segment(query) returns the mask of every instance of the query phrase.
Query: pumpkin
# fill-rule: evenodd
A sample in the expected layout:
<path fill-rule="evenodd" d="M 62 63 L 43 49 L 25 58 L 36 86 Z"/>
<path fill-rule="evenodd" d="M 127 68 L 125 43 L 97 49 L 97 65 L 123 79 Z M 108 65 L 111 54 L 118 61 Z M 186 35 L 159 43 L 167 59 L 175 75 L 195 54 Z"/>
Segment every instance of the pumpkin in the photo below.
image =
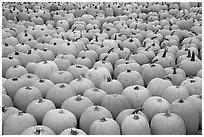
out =
<path fill-rule="evenodd" d="M 26 109 L 30 102 L 39 98 L 42 97 L 41 93 L 36 87 L 30 86 L 27 86 L 20 88 L 16 93 L 14 97 L 14 98 L 13 102 L 16 107 L 24 112 L 26 112 Z"/>
<path fill-rule="evenodd" d="M 87 134 L 89 134 L 89 129 L 92 123 L 96 120 L 97 120 L 102 117 L 108 118 L 112 118 L 112 114 L 105 108 L 101 106 L 91 106 L 85 110 L 82 114 L 80 118 L 79 125 L 80 129 L 84 131 Z"/>
<path fill-rule="evenodd" d="M 202 69 L 200 69 L 196 75 L 198 77 L 202 78 Z"/>
<path fill-rule="evenodd" d="M 89 69 L 92 68 L 93 65 L 90 59 L 86 57 L 82 56 L 82 57 L 75 58 L 77 59 L 72 63 L 75 65 L 79 65 L 77 64 L 82 65 L 83 65 L 89 68 Z"/>
<path fill-rule="evenodd" d="M 136 63 L 139 63 L 137 64 L 142 65 L 150 62 L 149 58 L 145 55 L 146 54 L 140 53 L 135 52 L 131 54 L 130 59 L 134 59 Z"/>
<path fill-rule="evenodd" d="M 27 67 L 25 67 L 29 74 L 30 73 L 34 73 L 34 71 L 38 64 L 38 62 L 30 62 L 25 66 Z"/>
<path fill-rule="evenodd" d="M 59 134 L 61 135 L 87 135 L 85 132 L 80 129 L 78 129 L 73 127 L 71 128 L 66 129 Z"/>
<path fill-rule="evenodd" d="M 50 88 L 54 86 L 54 84 L 51 80 L 45 79 L 42 79 L 35 81 L 36 82 L 32 85 L 37 88 L 38 88 L 41 93 L 43 98 L 45 98 L 47 93 L 48 92 Z"/>
<path fill-rule="evenodd" d="M 39 77 L 31 73 L 27 73 L 27 74 L 22 75 L 20 78 L 24 81 L 26 86 L 32 86 L 36 81 L 40 79 Z"/>
<path fill-rule="evenodd" d="M 26 113 L 29 113 L 34 116 L 38 125 L 41 125 L 42 123 L 42 122 L 44 116 L 49 110 L 54 109 L 55 109 L 55 105 L 54 104 L 51 100 L 40 98 L 36 100 L 34 100 L 30 103 L 29 104 L 26 110 Z"/>
<path fill-rule="evenodd" d="M 75 127 L 77 126 L 77 122 L 76 117 L 72 113 L 67 110 L 63 109 L 51 109 L 53 110 L 49 110 L 45 115 L 43 119 L 42 125 L 48 127 L 54 131 L 56 135 L 58 135 L 63 131 L 68 128 Z M 54 120 L 53 118 L 54 116 Z"/>
<path fill-rule="evenodd" d="M 199 77 L 195 77 L 193 78 L 189 78 L 183 81 L 180 85 L 181 86 L 186 87 L 189 93 L 189 95 L 200 94 L 202 93 L 202 79 Z"/>
<path fill-rule="evenodd" d="M 200 95 L 192 95 L 186 98 L 186 100 L 192 103 L 197 111 L 198 111 L 199 117 L 199 128 L 203 129 L 202 128 L 202 94 L 198 94 Z"/>
<path fill-rule="evenodd" d="M 3 105 L 2 108 L 2 128 L 3 130 L 4 124 L 7 118 L 13 114 L 15 114 L 19 112 L 19 110 L 17 108 L 13 107 L 7 107 Z"/>
<path fill-rule="evenodd" d="M 126 109 L 120 112 L 116 118 L 116 120 L 120 127 L 121 127 L 121 125 L 124 119 L 128 116 L 134 114 L 139 114 L 145 117 L 146 120 L 149 121 L 146 115 L 142 112 L 144 110 L 141 108 L 137 108 L 139 109 Z"/>
<path fill-rule="evenodd" d="M 85 45 L 85 49 L 79 52 L 78 57 L 80 57 L 84 56 L 90 59 L 92 61 L 93 65 L 98 58 L 98 54 L 94 51 L 95 50 L 89 49 L 87 45 Z"/>
<path fill-rule="evenodd" d="M 151 132 L 148 121 L 141 115 L 139 114 L 133 114 L 128 116 L 123 120 L 123 121 L 121 125 L 121 129 L 122 135 L 151 135 Z"/>
<path fill-rule="evenodd" d="M 54 131 L 48 127 L 40 125 L 36 126 L 33 126 L 26 129 L 20 134 L 22 135 L 55 135 Z"/>
<path fill-rule="evenodd" d="M 48 90 L 47 94 L 46 95 L 46 99 L 48 99 L 52 101 L 53 101 L 54 105 L 55 103 L 56 108 L 60 108 L 63 102 L 68 98 L 76 95 L 75 91 L 70 87 L 71 86 L 65 83 L 59 83 L 57 84 L 56 84 Z"/>
<path fill-rule="evenodd" d="M 91 101 L 91 100 L 86 97 L 80 96 L 82 95 L 76 95 L 78 96 L 74 96 L 69 98 L 64 101 L 61 107 L 63 109 L 65 109 L 73 113 L 77 119 L 78 121 L 80 118 L 82 113 L 89 107 L 94 105 Z"/>
<path fill-rule="evenodd" d="M 125 88 L 122 92 L 122 95 L 126 97 L 128 101 L 132 108 L 136 109 L 142 107 L 144 102 L 145 102 L 145 100 L 149 98 L 151 96 L 151 92 L 146 88 L 142 86 L 138 85 L 132 85 L 134 86 L 129 86 Z"/>
<path fill-rule="evenodd" d="M 186 100 L 180 99 L 176 100 L 170 105 L 170 112 L 174 113 L 181 117 L 184 121 L 186 126 L 186 132 L 188 135 L 193 134 L 195 134 L 197 132 L 199 125 L 199 117 L 198 112 L 194 106 L 193 104 Z"/>
<path fill-rule="evenodd" d="M 82 75 L 86 76 L 85 75 L 85 74 L 89 69 L 89 68 L 83 65 L 73 65 L 69 67 L 68 66 L 67 71 L 71 73 L 74 78 L 75 79 Z"/>
<path fill-rule="evenodd" d="M 3 57 L 2 60 L 2 76 L 5 77 L 6 73 L 9 68 L 13 66 L 20 65 L 20 61 L 16 58 L 10 57 L 7 58 Z"/>
<path fill-rule="evenodd" d="M 75 59 L 76 59 L 72 54 L 62 55 L 64 54 L 60 54 L 56 56 L 56 59 L 60 58 L 61 59 L 65 59 L 69 61 L 71 65 L 72 65 Z M 56 64 L 57 64 L 57 63 L 56 62 Z"/>
<path fill-rule="evenodd" d="M 103 53 L 99 55 L 99 60 L 101 60 L 105 57 L 107 56 L 107 58 L 104 58 L 106 59 L 104 60 L 109 62 L 114 66 L 116 62 L 119 58 L 118 54 L 114 52 L 113 51 L 114 48 L 111 48 L 107 53 Z"/>
<path fill-rule="evenodd" d="M 2 94 L 2 105 L 3 105 L 7 107 L 13 107 L 13 103 L 11 99 L 8 95 L 4 94 Z"/>
<path fill-rule="evenodd" d="M 37 124 L 35 119 L 32 115 L 28 113 L 24 113 L 21 111 L 18 112 L 18 113 L 10 115 L 6 120 L 4 124 L 3 130 L 3 134 L 6 135 L 19 135 L 26 129 L 32 126 L 36 126 Z"/>
<path fill-rule="evenodd" d="M 170 105 L 170 103 L 168 101 L 161 97 L 157 96 L 153 96 L 149 98 L 143 103 L 143 104 L 142 108 L 144 109 L 143 112 L 147 117 L 150 122 L 154 116 L 159 113 L 165 112 L 169 109 Z"/>
<path fill-rule="evenodd" d="M 89 98 L 92 102 L 94 105 L 99 105 L 100 107 L 103 98 L 108 94 L 104 91 L 104 90 L 96 88 L 95 86 L 94 88 L 90 88 L 86 90 L 85 91 L 83 94 L 83 96 Z"/>
<path fill-rule="evenodd" d="M 151 126 L 151 131 L 153 135 L 186 135 L 186 127 L 184 122 L 182 118 L 177 115 L 178 114 L 171 113 L 167 111 L 166 113 L 159 113 L 154 116 L 151 121 L 150 128 Z"/>
<path fill-rule="evenodd" d="M 181 86 L 170 86 L 166 88 L 162 94 L 162 97 L 168 101 L 170 103 L 171 103 L 176 100 L 181 98 L 183 99 L 187 99 L 185 98 L 189 97 L 189 95 L 188 91 L 185 87 Z"/>
<path fill-rule="evenodd" d="M 120 135 L 120 128 L 117 122 L 111 118 L 107 118 L 103 117 L 98 120 L 94 121 L 91 125 L 89 129 L 89 135 Z"/>
<path fill-rule="evenodd" d="M 74 78 L 70 72 L 64 71 L 56 71 L 52 73 L 47 77 L 49 77 L 49 81 L 50 79 L 54 84 L 61 83 L 65 83 L 69 84 Z"/>
<path fill-rule="evenodd" d="M 164 69 L 161 65 L 157 64 L 154 64 L 153 62 L 149 64 L 145 64 L 141 66 L 141 74 L 144 80 L 144 84 L 145 86 L 148 85 L 148 84 L 152 79 L 157 78 L 162 78 L 166 75 Z"/>
<path fill-rule="evenodd" d="M 2 45 L 2 57 L 7 57 L 10 53 L 15 52 L 15 48 L 11 45 L 9 45 L 6 43 Z"/>
<path fill-rule="evenodd" d="M 119 113 L 125 109 L 130 109 L 131 107 L 129 103 L 125 97 L 121 95 L 117 94 L 108 94 L 110 95 L 106 95 L 102 100 L 101 105 L 102 106 L 106 108 L 110 111 L 113 116 L 114 120 L 116 118 Z"/>
<path fill-rule="evenodd" d="M 57 46 L 57 51 L 58 49 L 57 55 L 61 54 L 65 54 L 66 55 L 67 54 L 71 54 L 76 57 L 77 55 L 77 50 L 75 45 L 70 42 L 66 42 L 62 44 Z"/>
<path fill-rule="evenodd" d="M 24 83 L 23 79 L 15 77 L 12 78 L 8 79 L 7 79 L 4 84 L 5 85 L 3 85 L 6 90 L 7 93 L 9 97 L 13 100 L 16 93 L 18 89 L 19 89 L 25 86 L 25 81 Z"/>
<path fill-rule="evenodd" d="M 114 75 L 113 73 L 115 79 L 117 79 L 118 75 L 122 72 L 128 70 L 126 69 L 131 69 L 132 71 L 136 71 L 140 73 L 141 69 L 140 65 L 137 63 L 132 63 L 126 62 L 125 64 L 121 64 L 116 67 L 115 67 L 114 71 Z"/>
<path fill-rule="evenodd" d="M 103 90 L 108 94 L 121 94 L 123 90 L 123 86 L 120 81 L 113 79 L 113 81 L 110 77 L 108 78 L 106 79 L 108 80 L 101 82 L 101 85 L 100 83 L 99 88 Z"/>
<path fill-rule="evenodd" d="M 190 60 L 186 59 L 181 62 L 180 64 L 180 68 L 184 70 L 186 74 L 186 75 L 190 76 L 189 75 L 195 76 L 197 73 L 202 67 L 202 61 L 198 59 L 196 61 L 195 56 L 196 56 L 194 52 L 193 51 L 192 56 Z"/>
<path fill-rule="evenodd" d="M 71 65 L 70 61 L 66 59 L 63 58 L 63 55 L 62 58 L 56 58 L 52 61 L 54 61 L 58 67 L 60 71 L 66 71 L 68 67 L 72 66 Z"/>
<path fill-rule="evenodd" d="M 80 76 L 76 79 L 71 81 L 69 84 L 74 91 L 75 91 L 77 95 L 83 95 L 83 94 L 87 89 L 95 87 L 94 83 L 89 79 L 85 78 L 81 76 Z"/>
<path fill-rule="evenodd" d="M 121 82 L 124 88 L 125 88 L 129 86 L 135 85 L 139 85 L 144 86 L 144 82 L 142 77 L 140 73 L 136 71 L 130 69 L 126 69 L 128 70 L 122 72 L 118 75 L 117 80 Z"/>
<path fill-rule="evenodd" d="M 85 78 L 87 78 L 91 80 L 97 88 L 98 86 L 99 88 L 100 83 L 106 79 L 106 78 L 111 77 L 111 74 L 110 73 L 106 68 L 102 67 L 96 67 L 89 69 L 85 74 Z"/>
<path fill-rule="evenodd" d="M 149 90 L 153 96 L 162 96 L 162 94 L 167 87 L 172 86 L 173 86 L 172 82 L 168 80 L 159 78 L 155 78 L 153 79 L 148 83 L 147 88 L 148 90 L 149 88 Z"/>
<path fill-rule="evenodd" d="M 34 74 L 38 76 L 39 78 L 44 79 L 42 78 L 49 79 L 49 75 L 53 73 L 54 72 L 59 71 L 59 70 L 56 64 L 52 61 L 45 61 L 38 63 L 38 64 L 35 69 L 34 72 Z"/>
<path fill-rule="evenodd" d="M 27 68 L 22 67 L 24 66 L 18 65 L 16 66 L 11 66 L 6 72 L 5 76 L 7 79 L 15 77 L 21 77 L 23 75 L 28 73 L 26 69 Z"/>

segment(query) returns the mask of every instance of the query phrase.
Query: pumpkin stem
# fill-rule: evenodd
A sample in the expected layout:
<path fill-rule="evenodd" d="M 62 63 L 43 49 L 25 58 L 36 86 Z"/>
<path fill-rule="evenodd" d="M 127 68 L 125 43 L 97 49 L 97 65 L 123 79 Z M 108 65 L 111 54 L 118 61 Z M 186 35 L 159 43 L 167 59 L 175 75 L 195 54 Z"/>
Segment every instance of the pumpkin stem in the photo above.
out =
<path fill-rule="evenodd" d="M 42 135 L 43 129 L 44 128 L 37 128 L 34 133 L 37 135 Z"/>
<path fill-rule="evenodd" d="M 193 79 L 189 81 L 191 82 L 189 83 L 194 83 L 196 81 Z"/>
<path fill-rule="evenodd" d="M 183 99 L 179 99 L 179 103 L 184 103 L 184 100 Z"/>
<path fill-rule="evenodd" d="M 89 50 L 88 46 L 85 44 L 85 50 Z"/>
<path fill-rule="evenodd" d="M 112 48 L 106 53 L 110 53 L 114 48 Z"/>
<path fill-rule="evenodd" d="M 12 81 L 17 81 L 18 79 L 19 78 L 16 77 L 12 78 Z"/>
<path fill-rule="evenodd" d="M 199 98 L 202 99 L 202 94 L 199 94 Z"/>
<path fill-rule="evenodd" d="M 130 73 L 131 71 L 131 69 L 127 69 L 127 72 Z"/>
<path fill-rule="evenodd" d="M 117 44 L 119 49 L 121 50 L 125 49 L 121 46 L 120 45 L 120 44 Z"/>
<path fill-rule="evenodd" d="M 79 77 L 78 75 L 77 81 L 81 81 L 83 76 L 81 74 Z"/>
<path fill-rule="evenodd" d="M 176 71 L 177 68 L 175 67 L 173 67 L 173 74 L 177 74 Z"/>
<path fill-rule="evenodd" d="M 96 34 L 95 40 L 96 38 L 96 42 L 98 42 L 98 36 Z"/>
<path fill-rule="evenodd" d="M 191 56 L 191 52 L 188 48 L 188 51 L 187 58 L 190 58 Z"/>
<path fill-rule="evenodd" d="M 74 27 L 72 30 L 72 33 L 76 28 L 78 27 Z"/>
<path fill-rule="evenodd" d="M 42 103 L 43 102 L 43 98 L 41 98 L 43 97 L 39 98 L 38 103 Z"/>
<path fill-rule="evenodd" d="M 27 91 L 28 90 L 31 90 L 32 88 L 28 86 L 26 86 Z"/>
<path fill-rule="evenodd" d="M 101 109 L 97 106 L 95 106 L 94 109 L 94 111 L 99 111 Z"/>
<path fill-rule="evenodd" d="M 107 82 L 111 82 L 112 80 L 111 76 L 110 78 L 109 76 L 107 79 Z"/>
<path fill-rule="evenodd" d="M 44 64 L 47 64 L 48 62 L 46 60 L 42 63 Z"/>
<path fill-rule="evenodd" d="M 157 99 L 158 102 L 162 102 L 162 99 L 160 98 Z"/>
<path fill-rule="evenodd" d="M 65 88 L 65 86 L 66 85 L 62 84 L 61 83 L 60 88 Z"/>
<path fill-rule="evenodd" d="M 157 59 L 153 60 L 152 60 L 150 64 L 153 65 L 155 65 L 153 64 L 159 60 Z"/>
<path fill-rule="evenodd" d="M 146 48 L 145 47 L 145 51 L 147 51 L 152 47 L 150 46 Z"/>
<path fill-rule="evenodd" d="M 82 66 L 77 65 L 76 67 L 78 68 L 82 68 Z"/>
<path fill-rule="evenodd" d="M 21 110 L 19 110 L 18 115 L 18 116 L 23 115 L 23 111 Z"/>
<path fill-rule="evenodd" d="M 73 130 L 72 127 L 70 133 L 72 135 L 77 135 L 78 134 L 77 130 Z"/>
<path fill-rule="evenodd" d="M 28 50 L 27 54 L 31 54 L 31 50 Z"/>
<path fill-rule="evenodd" d="M 170 109 L 168 109 L 166 113 L 165 112 L 164 116 L 169 117 L 171 116 L 170 111 Z"/>
<path fill-rule="evenodd" d="M 16 50 L 14 54 L 16 55 L 19 55 L 19 52 L 17 51 Z"/>
<path fill-rule="evenodd" d="M 7 110 L 7 109 L 4 104 L 2 107 L 2 112 L 6 112 Z"/>
<path fill-rule="evenodd" d="M 115 35 L 114 40 L 117 40 L 117 35 Z"/>
<path fill-rule="evenodd" d="M 77 101 L 81 101 L 82 100 L 81 95 L 77 95 L 76 100 Z"/>
<path fill-rule="evenodd" d="M 191 61 L 195 61 L 195 54 L 193 50 L 192 54 Z"/>
<path fill-rule="evenodd" d="M 107 55 L 102 59 L 102 62 L 106 63 L 105 62 L 106 58 L 107 60 L 108 55 Z"/>
<path fill-rule="evenodd" d="M 139 90 L 139 86 L 135 86 L 134 89 L 135 90 Z"/>
<path fill-rule="evenodd" d="M 64 114 L 64 113 L 63 109 L 60 109 L 59 112 L 60 114 Z"/>
<path fill-rule="evenodd" d="M 136 114 L 140 111 L 143 112 L 141 111 L 145 109 L 141 107 L 142 108 L 138 108 L 133 111 L 132 114 Z"/>
<path fill-rule="evenodd" d="M 156 36 L 150 38 L 152 39 L 152 40 L 158 37 Z M 153 44 L 155 44 L 154 42 Z"/>
<path fill-rule="evenodd" d="M 42 83 L 45 81 L 42 79 L 40 79 L 39 82 Z"/>
<path fill-rule="evenodd" d="M 133 117 L 134 120 L 138 120 L 139 118 L 139 116 L 135 114 Z"/>
<path fill-rule="evenodd" d="M 163 52 L 162 58 L 165 58 L 168 50 L 167 48 L 164 48 L 164 54 Z"/>
<path fill-rule="evenodd" d="M 126 55 L 125 60 L 129 60 L 131 53 L 130 51 L 127 56 Z"/>
<path fill-rule="evenodd" d="M 98 88 L 94 88 L 92 91 L 98 92 L 99 91 Z"/>
<path fill-rule="evenodd" d="M 104 118 L 106 117 L 101 117 L 103 118 L 100 118 L 100 122 L 103 122 L 108 121 Z"/>

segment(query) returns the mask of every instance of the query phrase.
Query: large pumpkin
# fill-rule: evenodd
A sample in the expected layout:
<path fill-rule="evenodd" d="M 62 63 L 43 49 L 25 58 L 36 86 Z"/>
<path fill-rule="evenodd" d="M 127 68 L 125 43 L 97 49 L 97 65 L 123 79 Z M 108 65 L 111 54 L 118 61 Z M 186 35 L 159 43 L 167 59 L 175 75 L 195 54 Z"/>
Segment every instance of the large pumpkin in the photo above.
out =
<path fill-rule="evenodd" d="M 80 96 L 82 95 L 76 95 L 78 96 L 74 96 L 69 98 L 64 101 L 61 107 L 63 109 L 65 109 L 73 113 L 77 119 L 78 121 L 80 118 L 82 113 L 89 107 L 94 105 L 91 101 L 91 100 L 86 97 Z"/>
<path fill-rule="evenodd" d="M 92 102 L 94 105 L 101 105 L 102 100 L 107 94 L 104 90 L 96 88 L 95 86 L 94 88 L 90 88 L 86 90 L 83 94 L 83 96 L 89 98 Z"/>
<path fill-rule="evenodd" d="M 173 113 L 168 112 L 164 113 L 159 113 L 152 118 L 151 123 L 151 131 L 153 135 L 186 135 L 186 127 L 184 122 L 182 118 L 175 114 Z"/>
<path fill-rule="evenodd" d="M 27 113 L 22 113 L 20 110 L 19 112 L 8 117 L 4 124 L 3 130 L 3 134 L 6 135 L 19 135 L 26 129 L 32 126 L 36 126 L 37 124 L 36 120 L 35 119 L 31 114 Z"/>
<path fill-rule="evenodd" d="M 26 110 L 26 113 L 29 113 L 34 116 L 36 120 L 38 125 L 42 124 L 42 121 L 44 116 L 49 110 L 54 109 L 55 109 L 55 105 L 54 104 L 51 100 L 40 98 L 36 100 L 34 100 L 30 103 L 29 104 Z"/>
<path fill-rule="evenodd" d="M 146 88 L 142 86 L 138 85 L 135 85 L 127 87 L 123 90 L 122 95 L 126 97 L 128 101 L 132 108 L 136 109 L 142 107 L 144 102 L 145 102 L 145 100 L 149 98 L 151 96 L 151 92 Z"/>
<path fill-rule="evenodd" d="M 46 95 L 46 99 L 48 99 L 52 101 L 53 101 L 54 105 L 55 103 L 56 108 L 60 108 L 63 102 L 68 98 L 76 95 L 75 91 L 70 87 L 71 86 L 65 83 L 59 83 L 50 88 Z"/>
<path fill-rule="evenodd" d="M 77 126 L 77 121 L 75 116 L 70 111 L 63 109 L 53 109 L 49 111 L 45 114 L 45 115 L 43 119 L 42 125 L 45 126 L 49 127 L 50 128 L 54 131 L 56 135 L 58 135 L 64 130 L 68 128 L 75 127 Z"/>
<path fill-rule="evenodd" d="M 21 66 L 22 65 L 19 65 L 15 66 L 11 66 L 6 72 L 5 76 L 7 79 L 15 77 L 21 77 L 23 75 L 28 73 L 25 67 Z"/>
<path fill-rule="evenodd" d="M 148 121 L 143 116 L 139 114 L 133 114 L 128 116 L 123 120 L 123 121 L 121 125 L 121 129 L 122 135 L 151 135 L 151 132 Z"/>
<path fill-rule="evenodd" d="M 22 135 L 55 135 L 55 132 L 51 129 L 48 127 L 40 125 L 36 125 L 38 126 L 33 126 L 26 129 L 20 134 Z"/>
<path fill-rule="evenodd" d="M 89 135 L 120 135 L 120 128 L 117 122 L 111 118 L 107 118 L 103 117 L 98 120 L 94 121 L 91 125 L 89 129 Z"/>
<path fill-rule="evenodd" d="M 91 106 L 85 110 L 82 114 L 80 119 L 79 124 L 80 129 L 81 129 L 85 132 L 87 133 L 85 134 L 89 134 L 89 129 L 92 123 L 96 120 L 97 120 L 102 117 L 108 118 L 112 118 L 112 114 L 105 108 L 101 106 Z"/>
<path fill-rule="evenodd" d="M 170 105 L 170 112 L 174 113 L 181 117 L 184 121 L 186 126 L 186 131 L 188 132 L 185 132 L 189 135 L 195 134 L 197 132 L 199 125 L 199 117 L 198 112 L 194 106 L 193 104 L 186 100 L 180 99 L 176 100 Z"/>
<path fill-rule="evenodd" d="M 28 73 L 23 75 L 20 77 L 23 81 L 24 81 L 26 86 L 32 86 L 36 81 L 40 79 L 39 77 L 34 74 L 30 73 Z"/>
<path fill-rule="evenodd" d="M 126 109 L 130 109 L 131 107 L 131 106 L 125 97 L 121 95 L 117 94 L 108 94 L 110 95 L 106 95 L 102 100 L 101 106 L 105 107 L 106 108 L 110 111 L 113 116 L 114 120 L 120 112 Z"/>
<path fill-rule="evenodd" d="M 26 112 L 26 109 L 29 104 L 34 100 L 38 99 L 38 98 L 42 97 L 42 95 L 40 91 L 36 87 L 30 86 L 25 86 L 27 87 L 23 87 L 18 90 L 15 95 L 13 102 L 16 107 L 24 112 Z"/>

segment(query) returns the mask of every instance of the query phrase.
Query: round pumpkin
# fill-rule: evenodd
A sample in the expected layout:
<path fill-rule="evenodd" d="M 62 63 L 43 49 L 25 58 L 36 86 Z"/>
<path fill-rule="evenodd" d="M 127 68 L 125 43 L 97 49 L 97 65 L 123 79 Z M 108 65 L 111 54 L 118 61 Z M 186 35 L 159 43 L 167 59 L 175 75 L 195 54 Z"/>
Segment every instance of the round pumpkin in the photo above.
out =
<path fill-rule="evenodd" d="M 26 129 L 20 134 L 22 135 L 55 135 L 54 131 L 48 127 L 40 125 L 36 125 L 38 126 L 33 126 Z"/>
<path fill-rule="evenodd" d="M 59 83 L 50 88 L 46 95 L 46 99 L 48 99 L 52 101 L 53 101 L 54 105 L 55 103 L 56 108 L 60 108 L 63 102 L 68 98 L 76 95 L 75 91 L 70 87 L 71 86 L 65 83 Z"/>
<path fill-rule="evenodd" d="M 8 95 L 4 94 L 2 94 L 2 105 L 3 105 L 7 107 L 13 107 L 13 103 L 11 99 Z"/>
<path fill-rule="evenodd" d="M 122 135 L 151 135 L 151 132 L 148 121 L 141 115 L 137 114 L 133 114 L 128 116 L 123 120 L 123 121 L 121 125 L 121 129 Z"/>
<path fill-rule="evenodd" d="M 34 100 L 30 103 L 29 104 L 26 110 L 26 113 L 29 113 L 34 116 L 36 120 L 38 125 L 41 125 L 42 123 L 43 118 L 44 116 L 49 110 L 54 109 L 55 109 L 55 105 L 54 104 L 51 100 L 40 98 L 36 100 Z"/>
<path fill-rule="evenodd" d="M 150 122 L 154 116 L 159 113 L 165 112 L 169 109 L 170 105 L 170 103 L 168 101 L 161 97 L 157 96 L 153 96 L 149 98 L 143 103 L 143 104 L 142 108 L 144 109 L 143 112 L 147 117 Z"/>
<path fill-rule="evenodd" d="M 74 78 L 75 79 L 82 75 L 86 76 L 85 75 L 85 74 L 89 69 L 89 68 L 83 65 L 76 64 L 78 65 L 73 65 L 67 68 L 67 71 L 71 73 Z"/>
<path fill-rule="evenodd" d="M 83 96 L 89 98 L 92 102 L 94 105 L 101 105 L 102 100 L 107 94 L 104 90 L 96 88 L 95 86 L 94 88 L 90 88 L 86 90 L 83 94 Z"/>
<path fill-rule="evenodd" d="M 98 120 L 94 121 L 91 125 L 89 129 L 89 135 L 120 135 L 120 128 L 117 122 L 111 118 L 107 118 L 103 117 Z"/>
<path fill-rule="evenodd" d="M 71 128 L 66 129 L 59 134 L 61 135 L 87 135 L 85 132 L 80 129 L 78 129 L 73 127 Z"/>
<path fill-rule="evenodd" d="M 25 86 L 27 87 L 23 87 L 18 90 L 15 95 L 13 102 L 16 107 L 24 112 L 26 112 L 26 109 L 30 102 L 39 98 L 42 97 L 41 93 L 36 87 L 30 86 Z"/>
<path fill-rule="evenodd" d="M 54 84 L 61 83 L 65 83 L 69 84 L 73 79 L 74 81 L 74 78 L 71 73 L 70 73 L 66 71 L 56 71 L 52 73 L 47 77 L 49 77 L 49 81 L 50 79 Z"/>
<path fill-rule="evenodd" d="M 27 68 L 22 67 L 24 66 L 18 65 L 16 66 L 12 66 L 6 71 L 5 78 L 9 79 L 10 78 L 17 77 L 21 77 L 23 75 L 28 73 L 26 69 Z"/>
<path fill-rule="evenodd" d="M 82 113 L 89 107 L 94 105 L 91 101 L 91 100 L 86 97 L 79 95 L 75 96 L 69 98 L 64 101 L 61 107 L 63 109 L 65 109 L 73 113 L 77 119 L 78 121 L 80 118 Z"/>
<path fill-rule="evenodd" d="M 108 118 L 112 118 L 112 114 L 105 108 L 101 106 L 91 106 L 85 110 L 82 114 L 80 118 L 79 125 L 80 129 L 81 129 L 87 134 L 89 134 L 89 129 L 92 123 L 96 120 L 97 120 L 102 117 Z"/>
<path fill-rule="evenodd" d="M 184 122 L 182 118 L 175 114 L 173 113 L 168 112 L 164 113 L 159 113 L 154 116 L 151 121 L 150 128 L 151 126 L 151 131 L 153 135 L 186 135 L 186 127 Z"/>
<path fill-rule="evenodd" d="M 176 100 L 170 105 L 170 112 L 174 113 L 181 117 L 184 121 L 186 126 L 186 133 L 189 135 L 195 134 L 197 132 L 199 125 L 199 115 L 196 109 L 193 104 L 186 100 L 180 99 Z"/>
<path fill-rule="evenodd" d="M 49 127 L 50 128 L 54 131 L 56 135 L 58 135 L 64 130 L 68 128 L 75 127 L 77 126 L 77 122 L 76 117 L 72 113 L 67 110 L 63 109 L 51 109 L 53 110 L 49 110 L 45 115 L 43 119 L 42 125 L 45 126 Z"/>
<path fill-rule="evenodd" d="M 18 113 L 11 115 L 7 118 L 4 124 L 3 130 L 3 134 L 6 135 L 19 135 L 26 129 L 32 126 L 36 126 L 37 124 L 36 120 L 35 119 L 32 115 L 28 113 L 24 113 L 21 111 L 18 112 Z"/>
<path fill-rule="evenodd" d="M 25 74 L 20 77 L 20 78 L 25 82 L 26 86 L 32 86 L 36 81 L 40 79 L 39 77 L 34 74 L 30 73 L 26 74 Z"/>

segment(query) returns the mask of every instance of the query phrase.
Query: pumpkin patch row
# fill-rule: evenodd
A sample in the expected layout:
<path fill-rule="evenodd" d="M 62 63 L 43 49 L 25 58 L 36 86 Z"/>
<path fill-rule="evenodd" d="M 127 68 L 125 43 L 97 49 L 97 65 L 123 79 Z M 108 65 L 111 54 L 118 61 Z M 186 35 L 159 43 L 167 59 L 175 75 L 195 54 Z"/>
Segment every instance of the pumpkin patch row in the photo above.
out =
<path fill-rule="evenodd" d="M 202 7 L 202 2 L 81 2 L 2 2 L 2 135 L 9 135 L 124 135 L 193 135 L 202 133 Z"/>

